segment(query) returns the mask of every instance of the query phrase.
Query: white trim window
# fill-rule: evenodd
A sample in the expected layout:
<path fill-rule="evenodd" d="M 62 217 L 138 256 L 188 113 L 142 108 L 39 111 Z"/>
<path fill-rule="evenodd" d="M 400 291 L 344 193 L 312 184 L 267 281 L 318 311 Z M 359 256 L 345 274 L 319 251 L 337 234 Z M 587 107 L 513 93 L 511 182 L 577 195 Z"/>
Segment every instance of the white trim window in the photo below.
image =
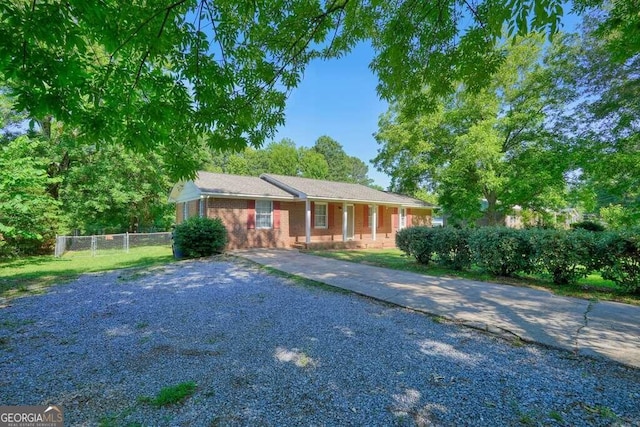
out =
<path fill-rule="evenodd" d="M 188 202 L 184 202 L 183 205 L 183 221 L 185 221 L 188 219 L 189 215 Z"/>
<path fill-rule="evenodd" d="M 273 228 L 273 205 L 272 201 L 268 200 L 256 200 L 255 209 L 255 213 L 256 229 L 269 229 Z"/>
<path fill-rule="evenodd" d="M 324 229 L 328 228 L 328 207 L 327 203 L 323 203 L 315 202 L 314 207 L 314 228 Z"/>
<path fill-rule="evenodd" d="M 399 229 L 403 229 L 406 228 L 407 224 L 406 225 L 407 216 L 406 209 L 404 208 L 400 208 L 400 214 Z"/>

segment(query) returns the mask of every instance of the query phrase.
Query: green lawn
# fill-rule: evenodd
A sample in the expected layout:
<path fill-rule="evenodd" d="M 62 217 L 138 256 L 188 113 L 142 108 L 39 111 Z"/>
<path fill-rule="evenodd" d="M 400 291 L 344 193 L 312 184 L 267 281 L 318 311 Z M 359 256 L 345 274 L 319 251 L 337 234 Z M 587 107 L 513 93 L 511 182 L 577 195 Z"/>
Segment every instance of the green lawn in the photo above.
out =
<path fill-rule="evenodd" d="M 90 253 L 83 254 L 77 253 L 66 254 L 59 259 L 52 256 L 41 256 L 21 258 L 13 260 L 0 262 L 0 298 L 10 298 L 26 294 L 39 293 L 51 285 L 74 279 L 84 273 L 96 272 L 135 267 L 140 268 L 161 264 L 165 264 L 173 260 L 171 248 L 167 246 L 132 247 L 128 253 L 121 251 L 98 251 L 97 256 L 91 258 Z"/>
<path fill-rule="evenodd" d="M 570 296 L 591 299 L 618 301 L 636 305 L 640 305 L 640 298 L 636 296 L 625 294 L 614 282 L 603 279 L 599 274 L 593 274 L 579 281 L 576 285 L 560 286 L 553 284 L 551 278 L 540 275 L 526 275 L 514 278 L 494 277 L 475 266 L 469 271 L 456 271 L 431 264 L 427 266 L 417 263 L 413 258 L 405 256 L 399 249 L 369 249 L 365 250 L 311 251 L 312 254 L 346 261 L 355 262 L 377 266 L 435 276 L 446 276 L 522 286 L 544 288 L 550 290 L 559 295 Z"/>

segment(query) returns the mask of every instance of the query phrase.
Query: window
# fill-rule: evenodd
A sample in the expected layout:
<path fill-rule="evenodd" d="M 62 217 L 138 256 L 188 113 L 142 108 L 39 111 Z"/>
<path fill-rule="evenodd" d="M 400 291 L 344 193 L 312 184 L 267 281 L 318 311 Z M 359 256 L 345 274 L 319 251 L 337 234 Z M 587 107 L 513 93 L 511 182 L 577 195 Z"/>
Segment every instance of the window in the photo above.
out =
<path fill-rule="evenodd" d="M 188 202 L 184 202 L 183 205 L 183 221 L 185 221 L 187 220 L 189 215 L 188 206 Z"/>
<path fill-rule="evenodd" d="M 327 228 L 327 203 L 320 203 L 316 202 L 314 210 L 314 220 L 315 228 Z"/>
<path fill-rule="evenodd" d="M 256 228 L 260 229 L 271 228 L 273 227 L 273 206 L 272 201 L 264 200 L 257 200 L 255 205 L 256 219 Z"/>

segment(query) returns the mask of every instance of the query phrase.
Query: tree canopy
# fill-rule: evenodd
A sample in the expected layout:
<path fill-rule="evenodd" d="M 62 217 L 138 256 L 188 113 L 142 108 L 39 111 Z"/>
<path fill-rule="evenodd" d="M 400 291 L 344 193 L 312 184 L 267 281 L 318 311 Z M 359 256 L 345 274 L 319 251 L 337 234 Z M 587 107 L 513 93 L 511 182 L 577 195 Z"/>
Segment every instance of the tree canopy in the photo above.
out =
<path fill-rule="evenodd" d="M 122 1 L 108 0 L 93 4 L 80 0 L 46 2 L 11 0 L 0 5 L 0 74 L 15 96 L 19 108 L 38 118 L 52 116 L 84 137 L 87 145 L 115 142 L 140 151 L 151 151 L 161 145 L 175 177 L 193 175 L 199 163 L 192 149 L 204 141 L 213 149 L 259 147 L 283 121 L 286 96 L 299 82 L 306 66 L 312 59 L 342 56 L 360 41 L 370 40 L 377 53 L 371 66 L 380 78 L 379 94 L 387 100 L 409 95 L 412 105 L 426 105 L 421 88 L 428 84 L 437 93 L 450 93 L 458 80 L 478 88 L 503 60 L 493 48 L 506 26 L 510 35 L 536 30 L 555 31 L 563 12 L 560 0 L 514 0 L 507 2 L 488 0 L 448 0 L 436 2 L 404 2 L 336 0 L 306 0 L 254 2 L 232 0 Z"/>
<path fill-rule="evenodd" d="M 248 148 L 239 153 L 213 152 L 210 160 L 205 168 L 211 171 L 242 175 L 250 175 L 257 176 L 263 173 L 268 173 L 362 184 L 371 185 L 373 181 L 368 177 L 368 166 L 361 160 L 356 157 L 348 155 L 340 143 L 326 135 L 318 138 L 312 148 L 296 147 L 295 142 L 289 139 L 284 139 L 279 142 L 272 142 L 262 149 Z"/>
<path fill-rule="evenodd" d="M 455 92 L 442 100 L 435 110 L 414 116 L 406 116 L 404 105 L 395 105 L 380 119 L 380 129 L 375 137 L 382 146 L 374 163 L 392 177 L 392 186 L 395 190 L 414 192 L 426 187 L 439 194 L 439 203 L 449 215 L 460 220 L 474 220 L 484 216 L 488 223 L 495 224 L 516 205 L 536 210 L 554 207 L 561 203 L 565 185 L 563 175 L 568 167 L 568 160 L 562 160 L 560 138 L 553 128 L 552 114 L 567 100 L 564 92 L 558 90 L 548 68 L 543 66 L 542 37 L 528 37 L 504 46 L 505 59 L 486 88 L 476 91 L 461 83 Z"/>
<path fill-rule="evenodd" d="M 608 221 L 613 223 L 625 218 L 619 225 L 632 225 L 640 219 L 640 105 L 638 101 L 640 94 L 640 53 L 622 58 L 617 40 L 621 33 L 604 38 L 601 31 L 609 25 L 605 17 L 594 13 L 585 17 L 581 34 L 568 38 L 565 49 L 565 63 L 559 74 L 558 84 L 581 95 L 575 103 L 567 107 L 568 119 L 563 121 L 564 132 L 570 142 L 573 155 L 573 166 L 576 172 L 572 184 L 579 195 L 579 200 L 592 211 L 600 210 L 605 214 L 617 212 L 618 219 Z M 614 49 L 609 45 L 614 41 Z"/>

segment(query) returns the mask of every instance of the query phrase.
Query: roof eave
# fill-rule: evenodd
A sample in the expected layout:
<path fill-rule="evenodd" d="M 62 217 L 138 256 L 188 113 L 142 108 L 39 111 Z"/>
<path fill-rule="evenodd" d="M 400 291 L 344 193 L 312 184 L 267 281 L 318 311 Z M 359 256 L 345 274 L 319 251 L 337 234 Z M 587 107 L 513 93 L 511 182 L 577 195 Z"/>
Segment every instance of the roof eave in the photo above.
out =
<path fill-rule="evenodd" d="M 416 208 L 433 209 L 434 206 L 422 205 L 415 203 L 401 203 L 390 201 L 385 201 L 369 199 L 358 199 L 336 198 L 327 197 L 319 196 L 313 196 L 309 195 L 307 199 L 316 201 L 339 202 L 369 204 L 383 205 Z"/>
<path fill-rule="evenodd" d="M 296 197 L 294 195 L 286 196 L 280 195 L 258 194 L 234 193 L 213 192 L 211 191 L 201 190 L 202 196 L 226 198 L 254 199 L 261 199 L 278 200 L 287 201 L 296 200 Z"/>

